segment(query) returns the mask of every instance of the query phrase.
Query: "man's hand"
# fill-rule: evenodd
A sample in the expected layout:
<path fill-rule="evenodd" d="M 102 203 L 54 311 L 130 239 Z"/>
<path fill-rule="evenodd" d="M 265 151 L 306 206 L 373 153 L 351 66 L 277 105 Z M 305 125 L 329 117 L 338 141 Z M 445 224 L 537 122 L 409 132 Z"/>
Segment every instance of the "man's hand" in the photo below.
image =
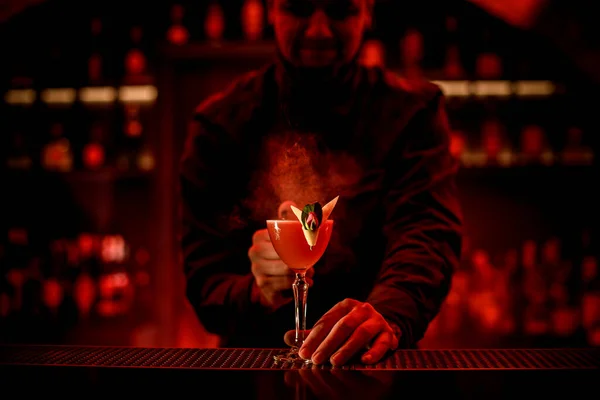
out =
<path fill-rule="evenodd" d="M 248 256 L 252 264 L 251 269 L 255 279 L 255 283 L 252 294 L 253 300 L 272 310 L 277 309 L 293 300 L 292 286 L 294 279 L 294 274 L 292 270 L 287 267 L 279 257 L 274 248 L 266 228 L 255 232 L 252 239 L 252 245 L 248 252 Z M 306 279 L 309 285 L 313 284 L 311 278 L 314 273 L 312 268 L 306 273 Z"/>
<path fill-rule="evenodd" d="M 314 364 L 321 364 L 328 360 L 335 366 L 343 365 L 356 355 L 363 352 L 360 360 L 366 364 L 376 363 L 390 350 L 394 350 L 398 347 L 399 339 L 390 325 L 370 304 L 351 299 L 345 299 L 333 307 L 317 321 L 306 338 L 300 350 L 300 356 L 306 359 L 311 359 Z M 294 343 L 295 331 L 287 331 L 284 337 L 285 342 L 290 346 Z"/>

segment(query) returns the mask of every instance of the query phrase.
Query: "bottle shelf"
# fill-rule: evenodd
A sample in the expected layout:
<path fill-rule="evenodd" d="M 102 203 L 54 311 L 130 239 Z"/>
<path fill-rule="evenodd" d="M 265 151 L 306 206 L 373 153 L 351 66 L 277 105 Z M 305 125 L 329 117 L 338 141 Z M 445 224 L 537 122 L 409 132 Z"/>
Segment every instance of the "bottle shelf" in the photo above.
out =
<path fill-rule="evenodd" d="M 11 106 L 32 106 L 38 101 L 49 106 L 54 106 L 58 107 L 71 106 L 78 102 L 86 106 L 90 107 L 115 104 L 120 103 L 150 105 L 154 104 L 158 96 L 158 92 L 157 87 L 151 84 L 138 85 L 104 86 L 63 87 L 44 88 L 39 90 L 31 89 L 10 89 L 5 92 L 3 98 L 5 104 Z"/>
<path fill-rule="evenodd" d="M 554 96 L 555 95 L 565 93 L 566 89 L 559 83 L 546 80 L 517 80 L 513 81 L 509 80 L 433 80 L 433 82 L 439 85 L 446 97 L 471 98 L 475 99 L 488 97 L 507 98 L 537 98 Z"/>
<path fill-rule="evenodd" d="M 158 96 L 158 90 L 156 86 L 148 85 L 98 86 L 89 86 L 78 88 L 68 87 L 45 88 L 40 90 L 28 89 L 10 89 L 5 92 L 3 98 L 4 103 L 9 106 L 32 106 L 38 101 L 49 106 L 63 107 L 73 105 L 78 102 L 88 107 L 116 104 L 118 103 L 151 105 L 155 103 Z M 451 98 L 462 98 L 479 99 L 488 97 L 503 98 L 518 98 L 522 99 L 551 97 L 565 93 L 566 89 L 559 83 L 546 80 L 432 80 L 432 82 L 440 86 L 446 97 Z M 210 55 L 203 52 L 201 57 Z"/>

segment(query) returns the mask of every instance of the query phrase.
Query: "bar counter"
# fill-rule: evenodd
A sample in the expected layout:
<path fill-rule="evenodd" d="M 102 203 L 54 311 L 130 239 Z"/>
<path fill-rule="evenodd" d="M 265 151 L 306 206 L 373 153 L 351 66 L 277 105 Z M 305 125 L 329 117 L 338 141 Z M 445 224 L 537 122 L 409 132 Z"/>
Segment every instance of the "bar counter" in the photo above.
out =
<path fill-rule="evenodd" d="M 275 362 L 272 356 L 282 349 L 165 348 L 111 347 L 55 345 L 6 345 L 0 345 L 0 385 L 3 395 L 16 389 L 19 396 L 36 393 L 64 395 L 73 390 L 87 397 L 96 395 L 111 396 L 127 392 L 155 396 L 166 391 L 172 396 L 179 392 L 197 398 L 292 399 L 371 399 L 400 398 L 407 395 L 471 398 L 504 398 L 526 395 L 555 397 L 560 394 L 572 398 L 587 398 L 597 392 L 600 376 L 600 348 L 566 349 L 396 350 L 377 364 L 369 366 L 353 362 L 342 367 L 281 364 Z"/>

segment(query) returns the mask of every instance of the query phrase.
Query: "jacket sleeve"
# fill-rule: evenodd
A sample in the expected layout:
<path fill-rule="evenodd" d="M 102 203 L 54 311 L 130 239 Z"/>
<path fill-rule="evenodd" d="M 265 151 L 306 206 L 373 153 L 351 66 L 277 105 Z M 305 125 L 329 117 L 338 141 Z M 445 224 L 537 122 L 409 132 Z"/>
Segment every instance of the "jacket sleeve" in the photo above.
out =
<path fill-rule="evenodd" d="M 251 315 L 256 312 L 250 298 L 253 279 L 247 254 L 252 235 L 245 225 L 236 201 L 241 196 L 237 192 L 243 185 L 238 184 L 240 174 L 229 164 L 237 160 L 236 147 L 229 136 L 217 125 L 197 114 L 191 125 L 186 139 L 180 164 L 179 180 L 180 244 L 186 287 L 186 296 L 203 326 L 208 332 L 219 335 L 225 339 L 241 328 L 252 329 L 247 324 L 257 320 Z"/>
<path fill-rule="evenodd" d="M 413 347 L 423 336 L 430 322 L 437 314 L 449 291 L 453 273 L 459 264 L 462 242 L 462 216 L 455 181 L 458 163 L 449 150 L 449 126 L 446 114 L 443 95 L 438 91 L 437 95 L 408 122 L 391 151 L 389 159 L 387 189 L 385 200 L 385 215 L 384 234 L 386 241 L 386 252 L 382 267 L 368 301 L 389 321 L 397 325 L 401 329 L 400 347 Z"/>

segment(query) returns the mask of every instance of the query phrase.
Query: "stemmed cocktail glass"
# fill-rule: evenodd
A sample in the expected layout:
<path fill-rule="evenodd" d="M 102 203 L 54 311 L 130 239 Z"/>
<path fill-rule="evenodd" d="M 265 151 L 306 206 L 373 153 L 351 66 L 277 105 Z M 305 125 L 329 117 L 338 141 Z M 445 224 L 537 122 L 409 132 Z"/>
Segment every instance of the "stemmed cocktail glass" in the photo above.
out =
<path fill-rule="evenodd" d="M 304 340 L 304 333 L 306 329 L 307 296 L 309 286 L 306 280 L 306 272 L 314 266 L 324 253 L 331 238 L 334 222 L 329 216 L 337 201 L 337 197 L 322 207 L 317 203 L 308 204 L 301 210 L 291 204 L 296 219 L 277 219 L 267 220 L 267 229 L 275 250 L 281 259 L 295 274 L 295 279 L 292 286 L 295 305 L 295 340 L 291 348 L 275 356 L 275 360 L 279 362 L 295 362 L 307 363 L 311 361 L 303 359 L 299 356 L 298 351 Z"/>

